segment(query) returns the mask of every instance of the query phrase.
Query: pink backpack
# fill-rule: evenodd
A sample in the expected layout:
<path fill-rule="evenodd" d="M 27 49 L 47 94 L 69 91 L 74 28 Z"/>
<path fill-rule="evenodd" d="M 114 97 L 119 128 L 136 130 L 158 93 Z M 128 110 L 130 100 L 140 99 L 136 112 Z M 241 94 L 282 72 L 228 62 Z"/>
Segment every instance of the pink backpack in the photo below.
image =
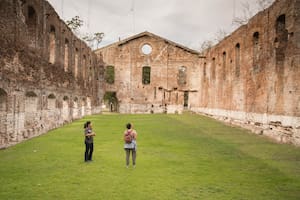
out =
<path fill-rule="evenodd" d="M 127 143 L 131 143 L 133 138 L 132 134 L 131 133 L 133 132 L 128 130 L 124 136 L 124 141 Z"/>

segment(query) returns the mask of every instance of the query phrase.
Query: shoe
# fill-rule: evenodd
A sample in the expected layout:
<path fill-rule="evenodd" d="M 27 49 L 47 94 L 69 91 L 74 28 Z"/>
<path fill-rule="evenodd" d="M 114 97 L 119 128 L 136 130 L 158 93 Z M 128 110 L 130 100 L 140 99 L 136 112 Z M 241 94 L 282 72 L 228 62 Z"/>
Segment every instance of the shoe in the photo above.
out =
<path fill-rule="evenodd" d="M 136 168 L 136 165 L 133 165 L 133 168 Z"/>
<path fill-rule="evenodd" d="M 127 170 L 129 167 L 127 164 L 126 166 Z"/>

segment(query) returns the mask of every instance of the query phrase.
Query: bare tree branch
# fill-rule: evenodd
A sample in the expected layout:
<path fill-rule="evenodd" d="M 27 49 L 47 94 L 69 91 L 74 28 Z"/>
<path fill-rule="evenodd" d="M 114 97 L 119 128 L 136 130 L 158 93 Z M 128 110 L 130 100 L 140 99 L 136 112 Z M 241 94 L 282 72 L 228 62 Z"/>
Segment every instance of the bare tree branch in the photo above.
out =
<path fill-rule="evenodd" d="M 235 25 L 240 26 L 248 23 L 250 19 L 253 15 L 253 14 L 265 9 L 269 7 L 275 0 L 256 0 L 256 8 L 251 8 L 250 4 L 247 2 L 245 2 L 241 3 L 242 11 L 242 16 L 234 17 L 232 21 L 232 24 Z"/>
<path fill-rule="evenodd" d="M 228 34 L 224 29 L 219 29 L 215 35 L 215 41 L 218 42 L 222 41 Z"/>
<path fill-rule="evenodd" d="M 250 7 L 250 4 L 247 2 L 242 2 L 241 5 L 243 9 L 243 13 L 242 16 L 233 18 L 232 23 L 234 25 L 240 26 L 248 23 L 249 19 L 253 16 L 252 11 Z"/>
<path fill-rule="evenodd" d="M 207 41 L 203 41 L 200 45 L 200 49 L 199 50 L 200 52 L 204 52 L 204 51 L 209 49 L 214 45 L 213 41 L 209 40 L 205 40 Z"/>
<path fill-rule="evenodd" d="M 256 1 L 259 7 L 259 10 L 264 10 L 270 6 L 275 0 L 258 0 Z"/>

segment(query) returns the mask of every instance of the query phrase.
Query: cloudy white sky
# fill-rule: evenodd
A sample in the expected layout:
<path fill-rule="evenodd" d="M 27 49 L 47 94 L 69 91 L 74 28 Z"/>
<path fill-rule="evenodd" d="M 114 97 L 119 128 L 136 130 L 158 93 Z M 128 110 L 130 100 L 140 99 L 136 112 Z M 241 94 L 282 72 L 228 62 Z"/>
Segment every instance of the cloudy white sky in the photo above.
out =
<path fill-rule="evenodd" d="M 232 20 L 234 16 L 239 17 L 243 16 L 246 1 L 254 14 L 258 10 L 257 0 L 48 0 L 63 20 L 68 20 L 77 15 L 84 21 L 84 26 L 81 31 L 91 33 L 100 32 L 104 32 L 105 36 L 99 47 L 107 45 L 116 42 L 120 39 L 124 39 L 133 35 L 140 33 L 144 31 L 148 31 L 198 51 L 201 43 L 206 40 L 212 40 L 219 30 L 224 30 L 230 33 L 237 27 L 232 25 Z"/>

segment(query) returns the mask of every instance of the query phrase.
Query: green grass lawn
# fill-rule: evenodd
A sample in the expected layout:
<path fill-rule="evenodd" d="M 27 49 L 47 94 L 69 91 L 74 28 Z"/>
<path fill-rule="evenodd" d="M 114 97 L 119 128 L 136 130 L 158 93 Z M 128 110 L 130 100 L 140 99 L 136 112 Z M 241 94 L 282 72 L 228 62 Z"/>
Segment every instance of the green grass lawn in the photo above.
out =
<path fill-rule="evenodd" d="M 264 200 L 268 199 L 275 200 L 300 199 L 300 149 L 289 145 L 282 145 L 276 144 L 263 137 L 251 134 L 243 129 L 229 127 L 217 121 L 202 116 L 187 113 L 180 115 L 94 115 L 65 126 L 7 149 L 0 151 L 0 200 L 22 199 L 27 200 L 39 199 L 43 200 L 64 199 L 70 200 L 115 199 L 153 199 L 211 199 Z M 138 133 L 137 167 L 126 169 L 122 135 L 126 122 L 132 122 Z M 94 161 L 90 163 L 84 163 L 83 123 L 87 120 L 92 120 L 94 129 L 97 134 L 94 141 Z"/>

